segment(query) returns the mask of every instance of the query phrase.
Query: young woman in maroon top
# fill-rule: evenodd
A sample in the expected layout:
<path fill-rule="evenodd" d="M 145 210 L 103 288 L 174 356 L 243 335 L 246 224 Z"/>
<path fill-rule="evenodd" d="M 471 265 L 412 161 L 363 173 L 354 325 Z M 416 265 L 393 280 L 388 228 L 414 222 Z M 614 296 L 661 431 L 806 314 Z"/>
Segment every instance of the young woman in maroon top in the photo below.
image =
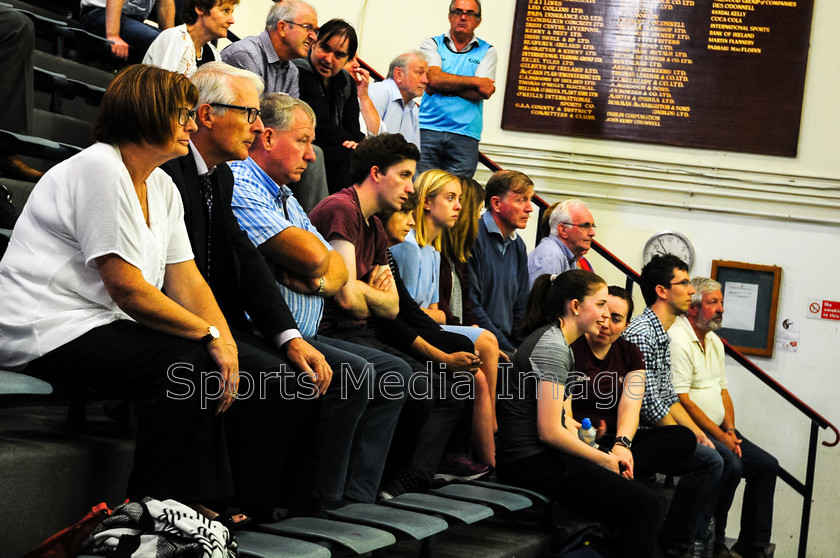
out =
<path fill-rule="evenodd" d="M 611 317 L 601 325 L 597 333 L 587 333 L 571 344 L 575 360 L 576 377 L 569 389 L 572 393 L 572 411 L 577 421 L 589 417 L 598 432 L 597 442 L 604 451 L 609 451 L 628 461 L 635 478 L 645 478 L 657 472 L 665 473 L 692 455 L 697 441 L 689 429 L 677 425 L 638 430 L 640 410 L 645 388 L 645 369 L 643 355 L 636 346 L 619 337 L 626 328 L 633 310 L 633 300 L 623 288 L 611 285 L 608 289 L 607 307 Z"/>

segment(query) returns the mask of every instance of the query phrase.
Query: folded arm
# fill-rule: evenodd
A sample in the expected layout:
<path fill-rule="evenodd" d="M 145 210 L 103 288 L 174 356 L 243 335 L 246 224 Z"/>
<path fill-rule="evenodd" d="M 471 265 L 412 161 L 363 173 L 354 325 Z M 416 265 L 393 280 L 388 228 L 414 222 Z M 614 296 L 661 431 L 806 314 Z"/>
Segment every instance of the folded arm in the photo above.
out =
<path fill-rule="evenodd" d="M 335 300 L 340 307 L 354 316 L 360 318 L 371 316 L 392 319 L 396 317 L 399 311 L 399 298 L 390 270 L 387 266 L 375 266 L 371 271 L 367 282 L 356 277 L 356 259 L 355 248 L 351 242 L 341 238 L 335 238 L 329 241 L 335 251 L 341 256 L 347 269 L 348 276 L 347 283 L 335 294 Z"/>

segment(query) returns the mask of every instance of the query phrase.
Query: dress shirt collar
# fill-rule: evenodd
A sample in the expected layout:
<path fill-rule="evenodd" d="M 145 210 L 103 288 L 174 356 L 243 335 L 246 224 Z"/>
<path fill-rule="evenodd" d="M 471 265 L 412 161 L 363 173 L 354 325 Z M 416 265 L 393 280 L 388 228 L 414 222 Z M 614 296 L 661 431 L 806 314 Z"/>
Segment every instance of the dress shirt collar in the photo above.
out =
<path fill-rule="evenodd" d="M 389 96 L 389 102 L 393 102 L 395 101 L 399 103 L 402 108 L 412 108 L 417 105 L 416 98 L 412 98 L 406 103 L 403 99 L 402 93 L 395 81 L 391 78 L 387 78 L 383 83 L 386 85 Z"/>
<path fill-rule="evenodd" d="M 701 351 L 705 352 L 704 347 L 687 317 L 684 315 L 680 315 L 675 319 L 674 323 L 669 330 L 682 330 L 684 333 L 692 343 L 698 345 Z M 704 338 L 704 342 L 708 337 L 709 333 L 708 332 Z"/>
<path fill-rule="evenodd" d="M 563 241 L 557 236 L 552 234 L 550 237 L 559 247 L 565 257 L 566 257 L 572 268 L 576 267 L 576 259 L 573 253 Z"/>
<path fill-rule="evenodd" d="M 264 30 L 258 35 L 261 48 L 266 53 L 266 61 L 270 64 L 272 64 L 280 62 L 286 64 L 290 63 L 287 61 L 281 61 L 278 56 L 271 41 L 268 31 Z"/>
<path fill-rule="evenodd" d="M 505 245 L 517 238 L 517 234 L 515 230 L 511 232 L 511 234 L 506 237 L 503 236 L 490 210 L 485 210 L 482 217 L 489 233 L 497 235 L 500 237 Z"/>
<path fill-rule="evenodd" d="M 648 323 L 655 333 L 657 342 L 661 344 L 670 344 L 670 338 L 664 328 L 659 318 L 656 314 L 650 307 L 646 307 L 640 317 L 641 318 L 648 322 Z"/>
<path fill-rule="evenodd" d="M 212 173 L 215 168 L 209 169 L 206 163 L 196 147 L 191 140 L 189 142 L 190 150 L 195 162 L 197 170 L 199 176 L 203 176 Z"/>

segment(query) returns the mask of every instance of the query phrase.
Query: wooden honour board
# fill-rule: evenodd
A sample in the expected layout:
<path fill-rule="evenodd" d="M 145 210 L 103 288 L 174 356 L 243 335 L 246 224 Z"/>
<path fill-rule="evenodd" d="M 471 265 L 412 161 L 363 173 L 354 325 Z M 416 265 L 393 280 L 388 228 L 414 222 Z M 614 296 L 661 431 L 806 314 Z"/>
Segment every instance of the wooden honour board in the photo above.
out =
<path fill-rule="evenodd" d="M 796 157 L 813 6 L 813 0 L 517 0 L 502 121 L 502 129 L 593 138 L 622 140 L 782 156 Z"/>

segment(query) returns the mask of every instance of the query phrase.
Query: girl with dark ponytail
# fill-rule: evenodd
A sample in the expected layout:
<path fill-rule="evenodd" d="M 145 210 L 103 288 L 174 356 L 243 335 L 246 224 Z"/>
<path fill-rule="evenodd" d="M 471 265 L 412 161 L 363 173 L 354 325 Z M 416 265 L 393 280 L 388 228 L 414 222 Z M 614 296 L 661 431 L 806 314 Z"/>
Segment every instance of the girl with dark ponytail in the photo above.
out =
<path fill-rule="evenodd" d="M 567 507 L 603 522 L 615 536 L 610 543 L 616 556 L 648 558 L 656 554 L 656 540 L 662 520 L 661 505 L 656 495 L 644 485 L 632 481 L 632 469 L 626 459 L 590 446 L 579 439 L 577 433 L 578 423 L 571 418 L 571 401 L 565 392 L 569 374 L 575 369 L 574 358 L 569 345 L 585 333 L 596 333 L 610 317 L 607 307 L 607 286 L 604 280 L 592 272 L 576 269 L 557 275 L 542 275 L 534 282 L 520 330 L 525 339 L 513 357 L 512 368 L 500 373 L 497 412 L 499 429 L 496 447 L 497 475 L 500 481 L 543 492 Z"/>

